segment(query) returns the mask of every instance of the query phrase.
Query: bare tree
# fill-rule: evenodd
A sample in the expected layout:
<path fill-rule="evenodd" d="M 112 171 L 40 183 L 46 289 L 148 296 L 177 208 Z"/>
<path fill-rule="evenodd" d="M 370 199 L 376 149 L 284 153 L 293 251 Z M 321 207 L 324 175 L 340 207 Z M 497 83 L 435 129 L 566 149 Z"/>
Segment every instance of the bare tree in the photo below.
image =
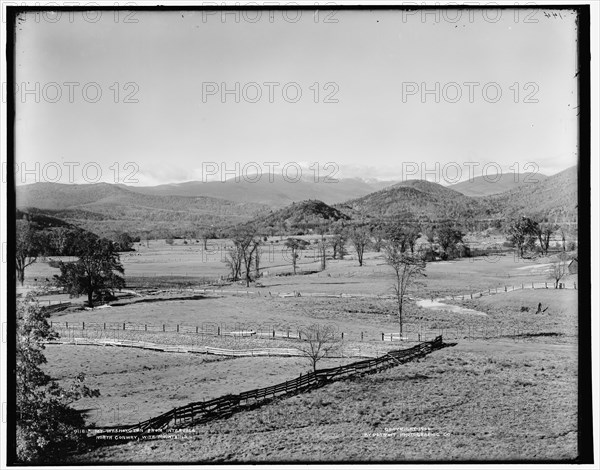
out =
<path fill-rule="evenodd" d="M 41 250 L 40 237 L 30 222 L 26 220 L 17 220 L 16 227 L 16 244 L 15 248 L 16 264 L 17 278 L 22 286 L 24 283 L 25 268 L 26 268 L 35 262 Z"/>
<path fill-rule="evenodd" d="M 256 244 L 256 246 L 254 254 L 254 258 L 255 278 L 259 278 L 260 276 L 260 263 L 262 252 L 262 246 L 260 241 L 256 241 L 252 242 Z"/>
<path fill-rule="evenodd" d="M 561 226 L 558 230 L 561 237 L 562 242 L 563 252 L 566 251 L 566 234 L 567 236 L 566 230 L 565 228 Z"/>
<path fill-rule="evenodd" d="M 256 228 L 250 226 L 237 230 L 234 234 L 232 238 L 235 246 L 240 254 L 245 270 L 245 274 L 246 286 L 249 287 L 252 277 L 251 278 L 252 267 L 255 261 L 256 253 L 261 242 L 260 237 L 257 233 Z"/>
<path fill-rule="evenodd" d="M 226 253 L 225 258 L 223 261 L 226 264 L 230 271 L 230 276 L 232 281 L 236 281 L 239 280 L 241 272 L 242 255 L 241 250 L 239 246 L 234 244 L 234 246 L 228 249 Z"/>
<path fill-rule="evenodd" d="M 337 329 L 332 325 L 311 324 L 310 326 L 303 328 L 299 330 L 301 342 L 298 348 L 302 353 L 310 362 L 315 373 L 317 369 L 317 363 L 323 358 L 340 349 L 342 344 L 341 336 L 338 336 Z"/>
<path fill-rule="evenodd" d="M 359 264 L 359 266 L 363 266 L 363 258 L 365 250 L 370 242 L 370 234 L 368 228 L 364 227 L 353 227 L 349 233 L 349 237 L 356 250 Z"/>
<path fill-rule="evenodd" d="M 326 268 L 326 255 L 327 243 L 325 238 L 325 234 L 328 228 L 322 225 L 317 228 L 317 232 L 321 237 L 318 244 L 318 248 L 320 256 L 321 270 L 323 272 Z"/>
<path fill-rule="evenodd" d="M 426 266 L 425 262 L 421 257 L 406 253 L 402 251 L 401 243 L 390 242 L 385 245 L 385 261 L 394 271 L 395 277 L 394 290 L 397 302 L 399 327 L 400 338 L 402 338 L 403 330 L 403 305 L 408 289 L 414 282 L 417 277 L 425 276 L 424 270 Z"/>
<path fill-rule="evenodd" d="M 556 231 L 557 227 L 555 224 L 547 223 L 539 223 L 533 227 L 534 232 L 537 237 L 540 244 L 540 248 L 542 255 L 547 255 L 550 243 L 550 239 L 553 233 Z"/>
<path fill-rule="evenodd" d="M 568 265 L 568 261 L 565 256 L 560 256 L 558 261 L 552 264 L 550 271 L 550 278 L 554 280 L 554 285 L 555 289 L 558 289 L 560 281 L 569 274 Z"/>

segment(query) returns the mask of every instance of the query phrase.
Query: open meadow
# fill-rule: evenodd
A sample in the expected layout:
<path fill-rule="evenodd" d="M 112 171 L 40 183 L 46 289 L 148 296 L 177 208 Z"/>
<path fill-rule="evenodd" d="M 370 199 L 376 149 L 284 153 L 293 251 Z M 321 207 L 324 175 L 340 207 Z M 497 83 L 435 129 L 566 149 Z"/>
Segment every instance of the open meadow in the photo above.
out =
<path fill-rule="evenodd" d="M 158 461 L 224 462 L 373 460 L 377 461 L 451 459 L 560 459 L 576 457 L 577 377 L 577 275 L 565 278 L 566 289 L 554 289 L 548 274 L 549 259 L 519 260 L 510 255 L 428 263 L 425 276 L 411 292 L 403 314 L 405 342 L 389 341 L 389 333 L 398 333 L 396 307 L 391 295 L 392 273 L 379 253 L 366 253 L 364 266 L 359 267 L 351 252 L 345 260 L 331 261 L 322 273 L 276 276 L 277 272 L 291 272 L 291 266 L 264 263 L 267 274 L 248 288 L 243 283 L 221 284 L 216 290 L 199 294 L 206 285 L 200 280 L 226 274 L 224 264 L 183 257 L 189 246 L 170 247 L 174 276 L 194 272 L 195 282 L 179 289 L 139 290 L 102 308 L 84 309 L 77 305 L 51 315 L 52 323 L 71 326 L 68 335 L 117 341 L 145 341 L 157 344 L 207 346 L 239 350 L 262 348 L 294 348 L 299 345 L 298 330 L 313 322 L 332 325 L 343 338 L 343 349 L 372 357 L 381 355 L 391 348 L 404 348 L 440 334 L 457 345 L 435 352 L 420 360 L 375 375 L 332 383 L 321 389 L 236 414 L 230 418 L 197 426 L 184 439 L 137 441 L 104 447 L 92 444 L 87 453 L 72 457 L 74 463 Z M 304 357 L 228 357 L 202 354 L 172 353 L 120 347 L 63 344 L 46 346 L 47 370 L 65 384 L 83 371 L 87 385 L 100 390 L 101 396 L 74 403 L 95 426 L 110 426 L 137 423 L 181 405 L 282 382 L 309 371 L 310 363 Z M 162 248 L 153 253 L 150 249 L 123 256 L 127 276 L 150 277 L 158 256 L 168 256 Z M 340 357 L 321 360 L 319 368 L 346 364 L 358 359 Z M 217 327 L 220 332 L 251 330 L 258 334 L 248 337 L 232 337 L 214 334 Z M 425 428 L 427 436 L 419 435 L 413 428 Z M 320 292 L 328 297 L 310 296 Z"/>
<path fill-rule="evenodd" d="M 527 460 L 569 459 L 577 456 L 577 402 L 573 398 L 577 392 L 576 345 L 547 342 L 515 342 L 502 339 L 459 343 L 420 360 L 375 375 L 333 383 L 319 390 L 281 400 L 257 409 L 236 414 L 230 418 L 195 427 L 192 432 L 170 438 L 99 447 L 72 458 L 71 463 L 196 462 L 208 463 L 322 461 L 345 461 L 500 460 L 514 459 Z"/>

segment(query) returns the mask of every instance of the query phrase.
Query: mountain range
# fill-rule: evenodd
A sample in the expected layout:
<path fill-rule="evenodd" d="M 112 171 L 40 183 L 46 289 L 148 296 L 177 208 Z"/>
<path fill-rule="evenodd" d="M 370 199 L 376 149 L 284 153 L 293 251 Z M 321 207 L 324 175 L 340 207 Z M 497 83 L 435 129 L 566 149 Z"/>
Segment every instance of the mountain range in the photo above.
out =
<path fill-rule="evenodd" d="M 270 207 L 283 207 L 295 202 L 312 199 L 320 200 L 330 204 L 342 202 L 351 198 L 365 195 L 395 183 L 395 181 L 389 181 L 367 180 L 359 178 L 331 179 L 322 177 L 318 178 L 302 177 L 297 181 L 274 174 L 262 174 L 258 181 L 253 182 L 251 177 L 218 181 L 205 182 L 195 181 L 154 186 L 121 186 L 131 191 L 142 194 L 156 196 L 211 197 L 234 201 L 268 205 Z"/>
<path fill-rule="evenodd" d="M 271 226 L 291 221 L 307 220 L 312 224 L 319 218 L 336 220 L 343 218 L 399 217 L 416 220 L 504 219 L 521 214 L 538 214 L 557 220 L 574 220 L 577 210 L 577 167 L 572 167 L 550 177 L 537 176 L 537 182 L 531 182 L 532 175 L 508 175 L 508 179 L 493 183 L 482 178 L 448 187 L 424 180 L 410 180 L 397 183 L 366 181 L 359 179 L 342 179 L 335 183 L 301 181 L 294 184 L 275 177 L 271 183 L 268 178 L 257 183 L 228 181 L 208 183 L 194 182 L 146 187 L 137 187 L 104 183 L 81 185 L 50 183 L 38 183 L 17 187 L 17 207 L 21 209 L 33 208 L 104 236 L 107 232 L 124 231 L 134 234 L 150 232 L 157 238 L 197 231 L 201 228 L 230 226 L 258 218 Z M 297 203 L 310 199 L 308 206 Z M 498 193 L 499 188 L 509 188 Z"/>

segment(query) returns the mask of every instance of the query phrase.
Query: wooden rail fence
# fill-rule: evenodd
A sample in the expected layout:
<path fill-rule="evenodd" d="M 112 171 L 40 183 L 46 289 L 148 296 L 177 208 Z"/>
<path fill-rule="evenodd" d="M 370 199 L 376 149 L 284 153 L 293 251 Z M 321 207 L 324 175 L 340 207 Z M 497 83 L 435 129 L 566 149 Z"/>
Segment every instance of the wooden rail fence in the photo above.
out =
<path fill-rule="evenodd" d="M 89 429 L 96 435 L 102 435 L 124 433 L 130 434 L 147 433 L 158 433 L 170 426 L 177 428 L 185 427 L 227 417 L 240 410 L 260 406 L 274 398 L 297 394 L 321 387 L 333 381 L 338 380 L 358 374 L 375 373 L 410 361 L 452 344 L 446 344 L 440 335 L 432 341 L 421 343 L 409 349 L 391 351 L 383 356 L 377 358 L 363 360 L 339 367 L 318 370 L 270 387 L 256 389 L 236 394 L 227 395 L 207 401 L 197 402 L 173 409 L 165 413 L 137 424 Z"/>

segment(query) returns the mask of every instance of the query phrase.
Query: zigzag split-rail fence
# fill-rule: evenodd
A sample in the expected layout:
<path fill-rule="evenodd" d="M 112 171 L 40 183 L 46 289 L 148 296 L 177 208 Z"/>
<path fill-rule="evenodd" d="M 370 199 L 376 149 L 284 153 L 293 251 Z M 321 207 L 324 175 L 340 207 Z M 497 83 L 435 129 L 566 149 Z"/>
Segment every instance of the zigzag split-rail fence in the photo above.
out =
<path fill-rule="evenodd" d="M 116 434 L 127 434 L 131 436 L 164 432 L 168 428 L 182 428 L 224 418 L 244 409 L 256 408 L 278 397 L 289 396 L 319 388 L 331 382 L 353 376 L 378 372 L 425 356 L 436 350 L 455 345 L 457 343 L 444 343 L 441 335 L 433 340 L 421 343 L 411 348 L 391 351 L 381 357 L 359 361 L 340 367 L 324 369 L 302 375 L 295 379 L 272 386 L 224 396 L 207 401 L 197 402 L 173 409 L 161 415 L 136 424 L 113 427 L 93 428 L 88 429 L 98 438 Z"/>

